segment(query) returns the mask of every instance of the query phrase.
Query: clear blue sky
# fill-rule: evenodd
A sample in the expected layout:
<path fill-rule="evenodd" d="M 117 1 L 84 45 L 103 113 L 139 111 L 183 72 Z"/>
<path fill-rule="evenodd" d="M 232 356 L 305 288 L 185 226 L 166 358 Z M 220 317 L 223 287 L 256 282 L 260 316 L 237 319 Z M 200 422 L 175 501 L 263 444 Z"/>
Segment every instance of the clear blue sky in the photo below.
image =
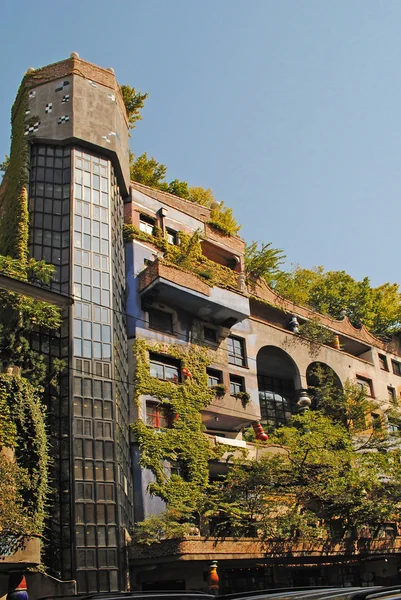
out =
<path fill-rule="evenodd" d="M 147 152 L 168 166 L 168 179 L 186 179 L 190 184 L 212 188 L 217 198 L 233 208 L 245 239 L 269 241 L 286 252 L 288 264 L 298 263 L 306 267 L 322 264 L 328 269 L 344 269 L 357 279 L 368 275 L 375 286 L 388 280 L 401 283 L 399 251 L 401 198 L 401 2 L 397 0 L 274 0 L 71 0 L 65 4 L 52 1 L 2 0 L 0 23 L 1 38 L 0 157 L 9 151 L 10 109 L 20 81 L 28 66 L 39 67 L 65 58 L 75 50 L 86 60 L 115 69 L 118 80 L 150 93 L 141 121 L 132 135 L 131 146 L 135 153 Z"/>

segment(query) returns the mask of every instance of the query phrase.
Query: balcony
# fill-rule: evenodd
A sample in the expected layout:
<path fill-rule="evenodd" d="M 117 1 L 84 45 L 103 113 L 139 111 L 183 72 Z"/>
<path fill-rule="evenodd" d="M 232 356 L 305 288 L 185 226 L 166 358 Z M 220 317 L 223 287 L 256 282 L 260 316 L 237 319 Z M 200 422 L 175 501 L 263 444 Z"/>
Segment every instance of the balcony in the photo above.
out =
<path fill-rule="evenodd" d="M 235 459 L 239 459 L 244 457 L 250 460 L 256 460 L 268 454 L 286 454 L 286 451 L 282 447 L 275 445 L 266 443 L 265 445 L 247 442 L 243 440 L 215 435 L 206 434 L 212 447 L 218 444 L 227 446 L 227 450 L 221 458 L 221 461 L 226 462 Z"/>
<path fill-rule="evenodd" d="M 263 542 L 255 538 L 226 538 L 222 540 L 217 540 L 211 537 L 207 538 L 199 535 L 188 537 L 182 540 L 164 540 L 157 544 L 146 546 L 133 545 L 130 549 L 130 560 L 135 560 L 135 566 L 149 564 L 153 564 L 156 558 L 158 565 L 163 562 L 201 560 L 205 561 L 216 560 L 238 560 L 276 558 L 293 562 L 298 558 L 301 562 L 303 557 L 313 558 L 317 563 L 322 558 L 326 563 L 338 557 L 355 557 L 380 556 L 399 553 L 401 546 L 401 537 L 391 540 L 367 540 L 363 539 L 353 540 L 348 539 L 337 542 L 331 541 L 271 540 Z"/>
<path fill-rule="evenodd" d="M 154 301 L 162 302 L 189 312 L 197 317 L 201 318 L 220 326 L 230 328 L 236 323 L 250 316 L 249 299 L 243 295 L 239 289 L 210 286 L 198 276 L 190 271 L 181 269 L 177 266 L 156 260 L 138 275 L 139 284 L 138 288 L 143 304 L 150 304 Z"/>

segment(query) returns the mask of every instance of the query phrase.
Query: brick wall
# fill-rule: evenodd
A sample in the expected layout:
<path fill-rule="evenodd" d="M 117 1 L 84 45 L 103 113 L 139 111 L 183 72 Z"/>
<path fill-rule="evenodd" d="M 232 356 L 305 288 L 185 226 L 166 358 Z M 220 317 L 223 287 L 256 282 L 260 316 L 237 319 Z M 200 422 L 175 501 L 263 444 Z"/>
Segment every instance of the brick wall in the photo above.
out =
<path fill-rule="evenodd" d="M 155 260 L 143 271 L 139 275 L 139 291 L 141 292 L 153 282 L 156 278 L 160 277 L 179 285 L 188 288 L 205 295 L 206 296 L 210 296 L 210 287 L 190 272 L 181 270 L 177 268 L 161 263 L 157 260 Z"/>

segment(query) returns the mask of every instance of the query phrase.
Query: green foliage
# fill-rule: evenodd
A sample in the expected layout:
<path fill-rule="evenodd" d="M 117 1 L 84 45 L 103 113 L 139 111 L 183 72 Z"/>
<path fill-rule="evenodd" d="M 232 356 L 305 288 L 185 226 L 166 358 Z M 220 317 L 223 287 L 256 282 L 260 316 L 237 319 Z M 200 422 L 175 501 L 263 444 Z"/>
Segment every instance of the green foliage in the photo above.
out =
<path fill-rule="evenodd" d="M 135 345 L 136 367 L 135 388 L 136 400 L 139 404 L 140 395 L 148 395 L 157 400 L 175 416 L 171 427 L 159 432 L 148 426 L 139 419 L 132 426 L 141 451 L 141 466 L 152 470 L 155 480 L 149 487 L 149 491 L 166 501 L 168 511 L 174 511 L 174 520 L 178 523 L 191 521 L 193 514 L 200 511 L 209 483 L 209 461 L 217 457 L 218 452 L 210 446 L 209 442 L 203 434 L 201 411 L 209 405 L 214 396 L 213 391 L 207 387 L 206 367 L 211 361 L 208 350 L 194 344 L 188 347 L 181 345 L 166 346 L 154 343 L 147 344 L 144 340 L 137 340 Z M 180 360 L 182 368 L 186 368 L 191 374 L 182 384 L 150 377 L 148 351 L 163 353 Z M 180 474 L 169 474 L 166 470 L 166 461 L 178 466 Z"/>
<path fill-rule="evenodd" d="M 228 267 L 218 264 L 204 256 L 202 252 L 201 242 L 202 238 L 200 231 L 198 229 L 192 236 L 179 232 L 180 245 L 176 246 L 168 246 L 166 257 L 166 261 L 171 264 L 195 274 L 211 287 L 215 285 L 225 288 L 238 290 L 238 274 Z"/>
<path fill-rule="evenodd" d="M 237 223 L 233 215 L 232 209 L 225 206 L 224 202 L 220 202 L 212 206 L 211 214 L 208 223 L 224 235 L 228 236 L 232 236 L 237 235 L 240 229 L 241 229 L 241 225 Z"/>
<path fill-rule="evenodd" d="M 223 396 L 227 393 L 227 389 L 225 385 L 223 384 L 217 384 L 212 386 L 211 386 L 210 390 L 211 389 L 216 397 L 225 397 Z"/>
<path fill-rule="evenodd" d="M 243 407 L 244 409 L 249 404 L 250 400 L 250 395 L 249 393 L 245 391 L 242 391 L 235 394 L 235 397 L 240 400 Z"/>
<path fill-rule="evenodd" d="M 0 190 L 0 254 L 8 255 L 25 263 L 28 257 L 28 214 L 27 193 L 29 152 L 28 147 L 28 136 L 24 136 L 25 128 L 25 112 L 28 107 L 27 91 L 23 91 L 20 96 L 20 104 L 17 111 L 13 111 L 10 158 L 7 165 L 7 171 L 3 178 Z"/>
<path fill-rule="evenodd" d="M 160 543 L 164 540 L 169 539 L 180 539 L 191 533 L 193 527 L 189 522 L 180 523 L 181 515 L 173 510 L 169 509 L 158 515 L 150 515 L 143 521 L 137 523 L 134 531 L 133 540 L 136 544 L 149 545 L 156 543 Z"/>
<path fill-rule="evenodd" d="M 259 249 L 259 242 L 255 241 L 245 247 L 245 271 L 248 284 L 255 284 L 261 277 L 271 286 L 281 272 L 279 268 L 284 261 L 285 257 L 281 249 L 275 249 L 271 247 L 271 242 L 264 244 L 262 242 Z"/>
<path fill-rule="evenodd" d="M 8 408 L 7 419 L 0 431 L 5 446 L 13 447 L 15 452 L 15 463 L 1 456 L 0 517 L 0 544 L 6 545 L 24 536 L 41 535 L 46 511 L 46 501 L 49 490 L 48 485 L 48 443 L 45 425 L 45 416 L 37 389 L 26 379 L 16 374 L 0 374 L 0 406 Z M 13 430 L 13 439 L 4 440 L 4 431 L 8 428 Z"/>
<path fill-rule="evenodd" d="M 276 430 L 270 436 L 270 443 L 282 448 L 281 454 L 266 454 L 257 460 L 236 460 L 224 480 L 215 484 L 209 494 L 209 503 L 205 514 L 218 521 L 214 535 L 255 536 L 263 541 L 317 538 L 330 540 L 350 534 L 357 535 L 364 527 L 368 527 L 373 538 L 383 522 L 399 521 L 401 514 L 399 499 L 401 492 L 399 434 L 388 434 L 384 429 L 367 431 L 367 420 L 375 405 L 357 385 L 348 380 L 343 389 L 326 367 L 317 364 L 313 377 L 313 385 L 308 389 L 314 400 L 316 409 L 293 417 L 291 423 Z M 394 422 L 401 422 L 400 412 L 393 407 L 396 413 Z"/>
<path fill-rule="evenodd" d="M 323 345 L 332 345 L 334 341 L 335 337 L 333 333 L 321 324 L 318 317 L 314 317 L 300 325 L 297 339 L 307 345 L 310 355 L 313 357 L 317 355 Z"/>
<path fill-rule="evenodd" d="M 370 527 L 373 534 L 383 522 L 399 519 L 400 467 L 398 454 L 362 453 L 355 450 L 349 432 L 341 423 L 337 423 L 320 411 L 310 412 L 294 417 L 292 424 L 278 429 L 269 440 L 283 449 L 283 454 L 266 455 L 258 460 L 236 462 L 230 470 L 225 480 L 217 484 L 211 494 L 208 515 L 218 519 L 215 535 L 258 536 L 262 541 L 317 538 L 332 539 L 336 536 L 342 537 L 348 532 L 356 533 L 360 527 Z"/>
<path fill-rule="evenodd" d="M 138 228 L 131 224 L 124 224 L 123 229 L 123 236 L 125 242 L 129 242 L 135 239 L 146 242 L 150 243 L 155 246 L 162 251 L 167 252 L 168 246 L 166 239 L 155 236 L 139 230 Z"/>
<path fill-rule="evenodd" d="M 376 288 L 371 288 L 369 279 L 365 278 L 361 281 L 356 281 L 344 271 L 331 271 L 325 272 L 322 266 L 307 270 L 297 266 L 290 272 L 281 274 L 274 286 L 277 292 L 287 298 L 299 304 L 307 306 L 322 314 L 327 314 L 337 319 L 341 318 L 344 309 L 354 327 L 360 327 L 362 323 L 375 335 L 385 338 L 399 331 L 399 324 L 401 320 L 401 295 L 397 284 L 386 283 Z"/>
<path fill-rule="evenodd" d="M 61 313 L 59 308 L 42 301 L 16 293 L 0 289 L 0 365 L 7 366 L 14 365 L 22 368 L 22 373 L 30 377 L 31 381 L 40 385 L 45 375 L 45 367 L 43 358 L 31 349 L 28 337 L 29 333 L 36 327 L 44 327 L 48 329 L 57 329 L 61 323 Z M 13 258 L 0 256 L 0 271 L 14 278 L 25 281 L 29 279 L 47 283 L 50 280 L 55 268 L 43 262 L 31 259 L 23 263 Z"/>
<path fill-rule="evenodd" d="M 191 236 L 179 231 L 179 237 L 180 243 L 177 245 L 170 245 L 162 235 L 161 230 L 155 228 L 155 234 L 153 235 L 143 232 L 131 224 L 124 224 L 124 241 L 128 242 L 134 239 L 150 243 L 160 250 L 164 252 L 164 259 L 167 264 L 194 274 L 211 287 L 216 285 L 225 288 L 238 290 L 238 274 L 228 267 L 215 263 L 203 255 L 201 244 L 202 237 L 199 230 L 195 232 Z"/>
<path fill-rule="evenodd" d="M 165 191 L 167 191 L 168 185 L 164 180 L 166 175 L 167 169 L 165 165 L 157 162 L 154 157 L 148 158 L 146 152 L 137 157 L 134 154 L 130 153 L 130 175 L 131 179 L 148 186 Z"/>
<path fill-rule="evenodd" d="M 212 204 L 216 202 L 212 191 L 210 188 L 206 189 L 201 187 L 189 187 L 189 200 L 200 205 L 210 208 Z"/>
<path fill-rule="evenodd" d="M 121 85 L 120 88 L 127 113 L 130 130 L 131 129 L 135 128 L 137 120 L 143 120 L 140 112 L 144 105 L 145 100 L 148 98 L 148 93 L 143 94 L 136 91 L 136 89 L 131 87 L 127 85 Z"/>
<path fill-rule="evenodd" d="M 178 180 L 179 179 L 175 179 L 169 183 L 167 190 L 170 193 L 185 199 L 189 199 L 190 195 L 189 187 L 187 182 Z"/>

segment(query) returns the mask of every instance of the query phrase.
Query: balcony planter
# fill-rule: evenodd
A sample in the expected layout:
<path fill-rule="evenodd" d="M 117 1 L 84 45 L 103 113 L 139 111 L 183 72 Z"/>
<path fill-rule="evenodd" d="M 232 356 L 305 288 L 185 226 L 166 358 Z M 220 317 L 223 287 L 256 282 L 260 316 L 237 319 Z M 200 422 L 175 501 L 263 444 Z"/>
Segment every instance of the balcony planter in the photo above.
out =
<path fill-rule="evenodd" d="M 226 394 L 227 390 L 226 386 L 223 384 L 217 384 L 211 387 L 211 388 L 215 394 L 216 398 L 222 398 Z"/>
<path fill-rule="evenodd" d="M 248 392 L 244 391 L 240 392 L 239 392 L 234 396 L 238 399 L 241 400 L 241 403 L 244 409 L 250 402 L 250 395 Z"/>

